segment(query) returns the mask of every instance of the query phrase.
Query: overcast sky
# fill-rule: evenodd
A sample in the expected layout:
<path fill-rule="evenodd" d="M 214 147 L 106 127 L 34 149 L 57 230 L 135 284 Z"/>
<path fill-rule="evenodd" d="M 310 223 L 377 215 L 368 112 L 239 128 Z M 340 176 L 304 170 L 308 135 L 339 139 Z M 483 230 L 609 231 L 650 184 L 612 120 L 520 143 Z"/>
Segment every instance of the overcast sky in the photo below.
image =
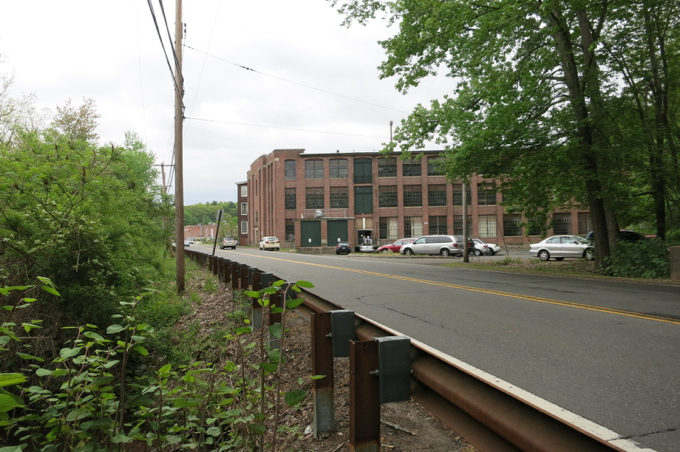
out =
<path fill-rule="evenodd" d="M 419 103 L 425 104 L 451 90 L 451 80 L 431 78 L 404 96 L 395 90 L 395 79 L 379 80 L 378 65 L 386 58 L 378 42 L 396 31 L 379 20 L 368 26 L 341 27 L 342 18 L 326 0 L 184 0 L 183 21 L 186 25 L 183 70 L 185 80 L 184 169 L 184 201 L 186 205 L 215 201 L 236 201 L 236 182 L 245 181 L 250 164 L 258 157 L 275 149 L 303 148 L 307 153 L 378 151 L 390 137 L 390 120 L 397 124 Z M 174 99 L 172 79 L 147 1 L 139 0 L 20 0 L 0 4 L 0 52 L 5 56 L 0 71 L 16 73 L 12 95 L 35 94 L 37 108 L 53 111 L 70 99 L 79 106 L 84 98 L 93 98 L 101 115 L 98 131 L 102 143 L 123 143 L 125 131 L 137 132 L 159 163 L 172 164 Z M 174 40 L 175 1 L 163 0 L 169 27 Z M 168 53 L 168 40 L 158 0 L 152 1 Z"/>

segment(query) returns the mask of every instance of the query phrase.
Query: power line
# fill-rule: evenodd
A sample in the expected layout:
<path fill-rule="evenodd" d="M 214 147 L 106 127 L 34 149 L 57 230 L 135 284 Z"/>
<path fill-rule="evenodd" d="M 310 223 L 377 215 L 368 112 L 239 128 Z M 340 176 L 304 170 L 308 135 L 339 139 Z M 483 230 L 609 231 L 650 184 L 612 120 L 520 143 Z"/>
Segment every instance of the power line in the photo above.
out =
<path fill-rule="evenodd" d="M 354 98 L 329 91 L 282 78 L 280 77 L 268 74 L 262 72 L 227 60 L 186 45 L 184 47 L 195 51 L 235 66 L 244 70 L 256 73 L 262 75 L 307 88 L 335 96 L 354 101 L 380 108 L 408 114 L 409 112 L 393 108 L 380 105 Z"/>
<path fill-rule="evenodd" d="M 167 52 L 162 37 L 158 24 L 156 16 L 151 0 L 147 0 L 149 7 L 153 20 L 163 51 L 169 69 L 172 77 L 174 87 L 176 92 L 181 92 L 180 88 L 177 84 L 175 77 L 175 72 L 168 58 Z M 175 61 L 177 64 L 176 56 L 175 54 Z M 173 56 L 175 53 L 173 47 Z M 166 29 L 167 27 L 167 21 L 166 23 Z M 162 9 L 162 2 L 161 7 Z"/>
<path fill-rule="evenodd" d="M 315 133 L 336 135 L 351 136 L 369 138 L 384 139 L 385 137 L 354 134 L 344 133 L 338 132 L 318 131 L 294 128 L 290 127 L 272 126 L 268 126 L 255 124 L 243 123 L 227 121 L 215 120 L 200 118 L 189 117 L 185 117 L 185 119 L 192 120 L 207 122 L 224 123 L 228 124 L 239 125 L 262 128 L 268 128 L 299 131 L 310 133 Z"/>

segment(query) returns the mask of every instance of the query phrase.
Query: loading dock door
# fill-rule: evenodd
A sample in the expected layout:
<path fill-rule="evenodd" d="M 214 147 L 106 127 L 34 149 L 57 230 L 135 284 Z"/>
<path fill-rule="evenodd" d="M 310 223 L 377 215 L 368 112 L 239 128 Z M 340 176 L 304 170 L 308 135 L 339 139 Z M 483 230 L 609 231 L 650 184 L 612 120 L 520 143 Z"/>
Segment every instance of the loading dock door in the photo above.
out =
<path fill-rule="evenodd" d="M 316 247 L 321 246 L 321 220 L 307 220 L 305 221 L 301 221 L 301 247 Z"/>
<path fill-rule="evenodd" d="M 327 243 L 328 246 L 336 246 L 338 242 L 348 242 L 348 220 L 327 220 L 327 228 L 328 232 Z"/>

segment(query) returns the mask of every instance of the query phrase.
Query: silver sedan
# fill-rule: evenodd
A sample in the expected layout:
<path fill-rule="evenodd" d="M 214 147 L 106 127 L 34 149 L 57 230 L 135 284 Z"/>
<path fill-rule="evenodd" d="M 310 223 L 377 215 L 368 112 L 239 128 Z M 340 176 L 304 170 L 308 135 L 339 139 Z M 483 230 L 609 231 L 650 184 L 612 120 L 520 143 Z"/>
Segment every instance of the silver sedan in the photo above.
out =
<path fill-rule="evenodd" d="M 547 261 L 552 257 L 559 261 L 565 258 L 585 258 L 588 260 L 594 260 L 594 249 L 592 243 L 580 236 L 572 235 L 561 235 L 549 237 L 538 243 L 530 245 L 530 255 L 538 257 L 541 261 Z"/>

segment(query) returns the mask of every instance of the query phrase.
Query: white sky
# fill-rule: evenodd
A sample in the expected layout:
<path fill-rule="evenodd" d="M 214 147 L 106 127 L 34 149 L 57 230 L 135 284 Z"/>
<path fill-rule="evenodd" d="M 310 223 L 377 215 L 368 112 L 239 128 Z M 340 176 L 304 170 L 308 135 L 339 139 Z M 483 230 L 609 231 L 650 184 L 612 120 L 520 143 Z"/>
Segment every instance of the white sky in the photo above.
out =
<path fill-rule="evenodd" d="M 395 32 L 380 20 L 367 27 L 353 25 L 350 29 L 340 26 L 342 18 L 326 0 L 184 0 L 183 20 L 187 33 L 184 43 L 185 117 L 184 132 L 184 204 L 217 201 L 236 201 L 236 183 L 245 180 L 251 163 L 259 156 L 275 149 L 303 148 L 309 153 L 367 151 L 378 151 L 389 138 L 391 119 L 397 126 L 413 107 L 451 91 L 452 80 L 432 77 L 404 96 L 394 88 L 395 80 L 379 80 L 377 67 L 386 57 L 377 42 Z M 101 115 L 98 131 L 102 144 L 113 142 L 122 145 L 125 131 L 137 132 L 160 163 L 171 164 L 174 127 L 174 99 L 172 79 L 146 0 L 19 0 L 0 4 L 0 52 L 5 57 L 0 72 L 15 72 L 12 95 L 35 94 L 37 108 L 54 110 L 70 99 L 76 107 L 86 98 L 93 98 Z M 175 0 L 163 0 L 171 34 L 174 40 Z M 167 50 L 168 41 L 158 0 L 152 0 Z"/>

